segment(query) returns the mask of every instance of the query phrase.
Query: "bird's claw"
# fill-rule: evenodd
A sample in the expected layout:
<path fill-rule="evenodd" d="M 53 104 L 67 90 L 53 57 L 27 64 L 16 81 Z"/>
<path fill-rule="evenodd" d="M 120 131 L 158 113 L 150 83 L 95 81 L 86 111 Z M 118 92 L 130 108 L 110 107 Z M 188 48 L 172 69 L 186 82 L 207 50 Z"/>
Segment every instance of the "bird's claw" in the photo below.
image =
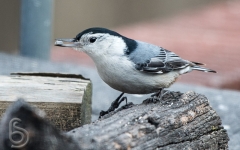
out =
<path fill-rule="evenodd" d="M 161 102 L 161 101 L 165 95 L 171 93 L 169 94 L 173 95 L 171 91 L 160 89 L 159 91 L 151 95 L 151 98 L 149 98 L 143 101 L 144 104 L 154 103 Z"/>
<path fill-rule="evenodd" d="M 123 106 L 120 108 L 125 109 L 131 108 L 134 104 L 132 102 L 128 102 L 130 103 L 127 103 Z"/>
<path fill-rule="evenodd" d="M 118 108 L 120 104 L 124 101 L 126 101 L 126 106 L 125 104 L 126 108 L 130 106 L 131 105 L 127 103 L 127 97 L 122 97 L 124 93 L 123 93 L 118 97 L 117 98 L 117 99 L 112 102 L 110 107 L 109 107 L 107 111 L 103 111 L 103 109 L 100 113 L 99 118 L 100 118 L 105 115 L 113 111 Z"/>
<path fill-rule="evenodd" d="M 153 97 L 149 98 L 143 101 L 143 104 L 147 104 L 160 102 L 160 99 L 156 97 Z"/>

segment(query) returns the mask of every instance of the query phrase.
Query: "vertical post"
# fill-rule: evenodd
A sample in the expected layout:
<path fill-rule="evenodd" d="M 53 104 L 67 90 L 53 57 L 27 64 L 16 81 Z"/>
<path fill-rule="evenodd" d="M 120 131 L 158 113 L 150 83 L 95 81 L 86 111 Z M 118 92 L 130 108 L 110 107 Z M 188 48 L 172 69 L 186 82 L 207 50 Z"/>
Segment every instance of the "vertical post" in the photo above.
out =
<path fill-rule="evenodd" d="M 21 0 L 21 26 L 20 33 L 20 54 L 24 56 L 32 57 L 36 58 L 45 59 L 45 60 L 49 59 L 50 55 L 52 28 L 53 4 L 53 0 Z"/>

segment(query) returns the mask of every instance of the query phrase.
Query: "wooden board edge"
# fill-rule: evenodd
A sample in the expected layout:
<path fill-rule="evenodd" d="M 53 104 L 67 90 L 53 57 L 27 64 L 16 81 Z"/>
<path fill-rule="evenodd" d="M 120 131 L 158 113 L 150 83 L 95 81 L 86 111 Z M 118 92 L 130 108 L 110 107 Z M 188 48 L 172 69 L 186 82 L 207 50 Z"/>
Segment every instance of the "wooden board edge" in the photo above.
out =
<path fill-rule="evenodd" d="M 30 76 L 34 76 L 49 77 L 54 77 L 69 78 L 75 78 L 85 80 L 91 80 L 88 78 L 83 77 L 81 74 L 74 74 L 60 73 L 56 73 L 40 72 L 15 72 L 17 73 L 12 73 L 9 75 L 17 75 Z"/>
<path fill-rule="evenodd" d="M 80 124 L 81 126 L 87 124 L 91 123 L 92 107 L 92 83 L 90 82 L 87 86 L 84 93 L 82 100 L 81 111 L 81 124 Z"/>

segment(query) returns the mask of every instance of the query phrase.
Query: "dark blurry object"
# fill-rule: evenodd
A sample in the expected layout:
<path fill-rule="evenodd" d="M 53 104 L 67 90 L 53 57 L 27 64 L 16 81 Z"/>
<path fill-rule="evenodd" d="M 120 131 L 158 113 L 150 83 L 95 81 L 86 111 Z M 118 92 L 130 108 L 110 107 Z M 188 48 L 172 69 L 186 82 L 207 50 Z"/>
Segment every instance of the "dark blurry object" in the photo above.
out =
<path fill-rule="evenodd" d="M 72 150 L 77 149 L 77 144 L 70 138 L 61 134 L 60 132 L 43 117 L 41 115 L 40 111 L 26 103 L 23 99 L 18 99 L 15 103 L 8 108 L 4 116 L 1 120 L 0 128 L 0 150 L 12 150 L 13 147 L 19 150 L 54 150 L 52 149 L 61 150 Z"/>

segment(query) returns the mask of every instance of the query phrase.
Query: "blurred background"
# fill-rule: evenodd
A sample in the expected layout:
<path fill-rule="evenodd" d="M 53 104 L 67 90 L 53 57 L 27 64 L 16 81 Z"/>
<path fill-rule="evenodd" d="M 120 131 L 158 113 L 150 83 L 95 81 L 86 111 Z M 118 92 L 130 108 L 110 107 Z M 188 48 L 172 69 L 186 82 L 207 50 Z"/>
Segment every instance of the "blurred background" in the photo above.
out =
<path fill-rule="evenodd" d="M 239 150 L 240 146 L 239 142 L 240 136 L 240 107 L 239 103 L 240 91 L 240 25 L 240 0 L 150 0 L 152 1 L 141 0 L 77 0 L 0 0 L 0 75 L 8 75 L 12 72 L 53 72 L 81 74 L 88 78 L 90 78 L 93 84 L 92 109 L 93 109 L 92 120 L 97 120 L 100 110 L 106 110 L 110 104 L 120 93 L 106 85 L 100 78 L 92 61 L 86 54 L 66 48 L 62 48 L 54 46 L 54 39 L 59 38 L 73 38 L 84 29 L 92 27 L 104 27 L 114 30 L 127 37 L 147 42 L 161 46 L 176 53 L 185 59 L 193 61 L 205 63 L 207 67 L 216 70 L 218 74 L 200 72 L 194 71 L 191 73 L 181 76 L 177 83 L 171 86 L 170 90 L 184 92 L 192 90 L 207 96 L 210 101 L 211 105 L 221 117 L 225 129 L 227 129 L 230 139 L 230 149 Z M 140 103 L 150 95 L 143 97 L 125 94 L 129 100 L 135 104 Z"/>
<path fill-rule="evenodd" d="M 72 63 L 79 65 L 83 65 L 94 68 L 94 65 L 87 55 L 65 48 L 61 48 L 53 46 L 55 38 L 73 38 L 80 32 L 85 29 L 91 27 L 105 27 L 116 31 L 125 36 L 161 46 L 174 52 L 186 59 L 199 62 L 206 63 L 208 67 L 218 71 L 217 75 L 197 72 L 182 76 L 179 80 L 179 82 L 202 85 L 217 88 L 240 90 L 240 62 L 239 58 L 240 54 L 240 1 L 236 0 L 230 0 L 226 1 L 222 0 L 170 0 L 166 1 L 162 0 L 153 0 L 149 1 L 141 0 L 125 0 L 117 1 L 107 0 L 101 1 L 57 0 L 53 1 L 49 0 L 2 0 L 0 3 L 1 7 L 0 12 L 0 53 L 7 53 L 13 55 L 20 55 L 48 61 Z"/>

